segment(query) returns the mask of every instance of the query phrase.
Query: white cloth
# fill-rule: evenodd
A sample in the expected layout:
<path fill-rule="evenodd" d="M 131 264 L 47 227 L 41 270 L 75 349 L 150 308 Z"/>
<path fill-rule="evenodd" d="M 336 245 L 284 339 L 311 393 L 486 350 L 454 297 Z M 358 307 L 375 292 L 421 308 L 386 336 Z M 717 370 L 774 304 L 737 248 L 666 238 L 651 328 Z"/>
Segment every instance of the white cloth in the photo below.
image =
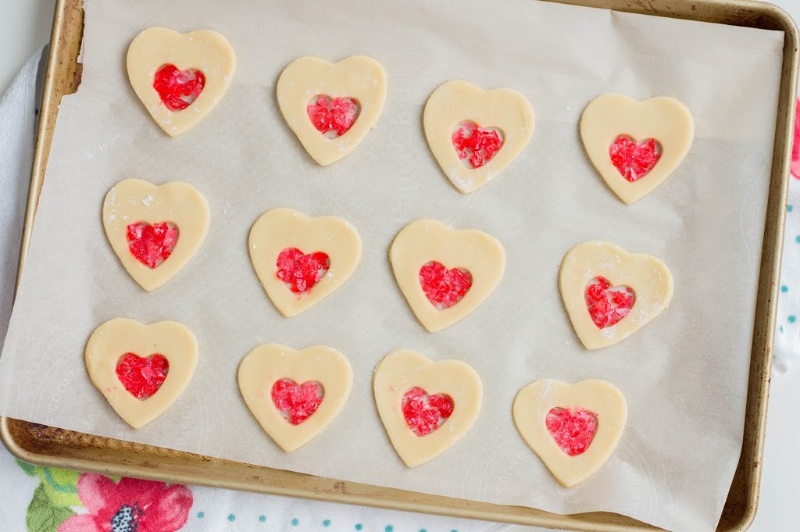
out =
<path fill-rule="evenodd" d="M 35 140 L 36 110 L 36 85 L 42 51 L 40 50 L 26 64 L 8 90 L 0 100 L 0 346 L 5 338 L 11 312 L 19 255 L 19 250 L 29 181 L 26 177 L 30 174 Z"/>

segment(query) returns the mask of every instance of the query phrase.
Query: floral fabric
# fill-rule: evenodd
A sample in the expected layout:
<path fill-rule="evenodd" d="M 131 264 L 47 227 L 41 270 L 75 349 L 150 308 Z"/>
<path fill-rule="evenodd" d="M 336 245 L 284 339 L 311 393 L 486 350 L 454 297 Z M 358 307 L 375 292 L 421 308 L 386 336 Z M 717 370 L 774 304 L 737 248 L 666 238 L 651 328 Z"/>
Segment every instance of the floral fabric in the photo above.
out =
<path fill-rule="evenodd" d="M 194 487 L 35 466 L 16 460 L 0 444 L 0 532 L 162 532 L 187 531 L 191 532 L 288 531 L 294 532 L 321 531 L 388 532 L 497 532 L 508 527 L 504 525 L 419 514 L 407 513 L 202 487 Z"/>
<path fill-rule="evenodd" d="M 190 489 L 181 485 L 169 485 L 159 482 L 125 478 L 115 479 L 92 473 L 78 473 L 73 471 L 35 466 L 17 461 L 21 469 L 28 475 L 39 479 L 39 484 L 34 491 L 26 512 L 26 526 L 29 531 L 88 532 L 174 532 L 183 528 L 187 523 L 193 504 L 193 495 Z"/>

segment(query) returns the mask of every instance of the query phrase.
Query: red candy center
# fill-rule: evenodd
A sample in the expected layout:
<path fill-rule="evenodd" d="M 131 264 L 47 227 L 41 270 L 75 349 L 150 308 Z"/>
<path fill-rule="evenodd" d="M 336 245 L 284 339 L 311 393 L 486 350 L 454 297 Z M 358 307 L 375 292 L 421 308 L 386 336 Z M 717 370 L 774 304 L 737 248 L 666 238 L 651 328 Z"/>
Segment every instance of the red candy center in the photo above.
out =
<path fill-rule="evenodd" d="M 197 99 L 204 88 L 205 82 L 205 75 L 200 71 L 195 69 L 179 70 L 175 65 L 165 64 L 155 73 L 153 87 L 159 95 L 164 105 L 171 111 L 175 112 L 184 110 L 188 107 Z"/>
<path fill-rule="evenodd" d="M 271 395 L 273 402 L 284 418 L 292 425 L 298 425 L 302 423 L 315 413 L 323 401 L 324 389 L 320 383 L 315 381 L 308 381 L 298 385 L 293 379 L 284 378 L 275 382 L 271 391 Z"/>
<path fill-rule="evenodd" d="M 412 431 L 418 436 L 424 436 L 435 431 L 454 413 L 454 401 L 448 394 L 429 395 L 423 388 L 413 387 L 404 394 L 401 407 L 407 424 Z"/>
<path fill-rule="evenodd" d="M 471 121 L 463 121 L 452 136 L 452 142 L 460 159 L 474 169 L 479 168 L 488 163 L 503 146 L 504 140 L 500 131 L 492 128 L 483 128 Z"/>
<path fill-rule="evenodd" d="M 169 258 L 177 243 L 179 235 L 178 227 L 173 222 L 163 222 L 152 224 L 144 222 L 138 222 L 127 225 L 127 237 L 130 251 L 138 261 L 152 269 L 156 268 Z"/>
<path fill-rule="evenodd" d="M 601 329 L 612 326 L 627 316 L 635 303 L 635 293 L 629 286 L 620 286 L 612 287 L 610 282 L 603 277 L 597 277 L 588 284 L 585 294 L 586 304 L 591 317 L 596 326 Z"/>
<path fill-rule="evenodd" d="M 545 420 L 546 426 L 551 435 L 559 447 L 569 456 L 577 456 L 583 454 L 590 446 L 597 431 L 598 425 L 597 414 L 581 408 L 573 410 L 557 407 L 551 409 L 548 413 Z"/>
<path fill-rule="evenodd" d="M 169 363 L 166 357 L 160 354 L 154 354 L 147 357 L 141 357 L 132 353 L 126 353 L 119 361 L 116 367 L 116 373 L 118 378 L 128 392 L 138 399 L 147 399 L 158 391 L 165 380 L 169 370 Z"/>
<path fill-rule="evenodd" d="M 344 97 L 331 98 L 325 95 L 319 95 L 314 97 L 307 107 L 308 116 L 317 130 L 328 138 L 335 138 L 345 134 L 354 124 L 360 112 L 360 105 L 356 100 Z"/>
<path fill-rule="evenodd" d="M 462 268 L 448 269 L 443 265 L 435 260 L 426 264 L 420 269 L 419 280 L 422 288 L 429 301 L 440 311 L 451 307 L 458 303 L 466 294 L 472 286 L 473 280 L 471 273 L 467 270 Z"/>
<path fill-rule="evenodd" d="M 627 181 L 634 182 L 646 176 L 657 164 L 661 156 L 661 146 L 655 139 L 651 138 L 638 143 L 628 135 L 619 135 L 610 147 L 610 156 L 613 164 Z"/>
<path fill-rule="evenodd" d="M 330 267 L 330 258 L 325 252 L 316 252 L 309 254 L 305 254 L 297 248 L 286 248 L 279 255 L 277 261 L 277 277 L 289 286 L 292 292 L 296 294 L 302 294 L 312 289 L 324 276 Z"/>

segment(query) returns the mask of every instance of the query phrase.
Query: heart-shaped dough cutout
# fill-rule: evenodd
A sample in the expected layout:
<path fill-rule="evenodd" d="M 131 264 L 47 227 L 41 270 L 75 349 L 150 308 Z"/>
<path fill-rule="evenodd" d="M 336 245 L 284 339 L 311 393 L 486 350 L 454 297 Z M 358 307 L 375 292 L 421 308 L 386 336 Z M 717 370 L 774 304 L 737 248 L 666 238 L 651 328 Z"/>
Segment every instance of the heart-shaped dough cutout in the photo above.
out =
<path fill-rule="evenodd" d="M 135 281 L 147 291 L 152 291 L 169 281 L 198 251 L 208 231 L 210 215 L 207 200 L 193 187 L 185 183 L 173 182 L 158 186 L 139 179 L 128 179 L 120 182 L 107 193 L 103 206 L 102 217 L 107 238 L 124 267 Z"/>
<path fill-rule="evenodd" d="M 518 92 L 508 89 L 484 90 L 465 81 L 455 80 L 441 85 L 429 97 L 424 110 L 424 131 L 431 150 L 446 176 L 461 193 L 470 193 L 482 187 L 506 169 L 527 145 L 533 133 L 535 121 L 533 108 L 525 97 Z"/>
<path fill-rule="evenodd" d="M 516 427 L 527 444 L 540 458 L 558 481 L 567 488 L 577 485 L 599 470 L 613 453 L 623 433 L 627 419 L 627 406 L 623 394 L 613 385 L 601 380 L 586 380 L 571 385 L 557 380 L 538 380 L 521 389 L 514 400 L 513 416 Z"/>
<path fill-rule="evenodd" d="M 355 270 L 361 258 L 361 240 L 355 228 L 342 218 L 328 216 L 315 218 L 310 218 L 300 212 L 286 208 L 276 208 L 265 213 L 256 222 L 250 232 L 249 243 L 250 257 L 257 275 L 268 296 L 279 311 L 286 317 L 296 316 L 319 302 L 345 283 Z"/>
<path fill-rule="evenodd" d="M 279 344 L 264 344 L 250 351 L 241 361 L 238 372 L 239 389 L 250 411 L 268 435 L 285 451 L 292 452 L 305 444 L 320 433 L 340 412 L 347 400 L 352 386 L 352 372 L 350 364 L 344 355 L 327 346 L 314 346 L 298 351 Z M 303 395 L 292 396 L 292 392 L 299 392 Z"/>
<path fill-rule="evenodd" d="M 383 66 L 372 58 L 361 56 L 353 56 L 332 64 L 318 57 L 306 56 L 293 61 L 282 73 L 277 83 L 277 102 L 285 120 L 311 157 L 321 166 L 328 166 L 347 156 L 356 148 L 378 121 L 384 106 L 388 85 L 387 76 Z M 332 132 L 334 138 L 325 135 Z M 357 102 L 357 109 L 351 106 Z"/>
<path fill-rule="evenodd" d="M 447 450 L 468 432 L 479 415 L 482 399 L 482 385 L 479 375 L 469 365 L 457 360 L 434 362 L 412 350 L 398 350 L 386 356 L 375 369 L 373 387 L 377 409 L 389 437 L 398 454 L 408 467 L 415 467 L 434 458 Z M 434 412 L 438 422 L 434 423 L 429 418 Z"/>
<path fill-rule="evenodd" d="M 426 219 L 413 222 L 401 230 L 395 238 L 390 249 L 390 259 L 398 285 L 421 324 L 430 332 L 436 332 L 461 320 L 478 307 L 494 290 L 503 276 L 505 265 L 505 253 L 501 243 L 492 236 L 475 229 L 457 230 L 435 220 Z"/>
<path fill-rule="evenodd" d="M 166 28 L 154 27 L 141 32 L 132 42 L 127 53 L 127 69 L 130 82 L 135 92 L 157 124 L 170 136 L 175 137 L 184 133 L 202 121 L 222 99 L 231 84 L 236 66 L 236 56 L 232 46 L 224 37 L 215 31 L 203 30 L 182 34 Z"/>
<path fill-rule="evenodd" d="M 681 163 L 690 149 L 694 134 L 694 124 L 690 111 L 680 102 L 672 98 L 660 97 L 640 102 L 621 94 L 606 94 L 592 101 L 583 112 L 580 124 L 581 137 L 586 151 L 592 163 L 614 193 L 627 204 L 634 203 L 663 183 Z"/>
<path fill-rule="evenodd" d="M 104 323 L 93 332 L 85 347 L 85 362 L 88 374 L 92 382 L 122 419 L 135 429 L 143 427 L 167 410 L 183 392 L 192 378 L 198 360 L 198 344 L 192 332 L 180 323 L 168 321 L 146 325 L 130 319 L 118 318 Z"/>
<path fill-rule="evenodd" d="M 589 241 L 576 246 L 567 253 L 562 262 L 559 277 L 560 290 L 565 307 L 578 337 L 585 347 L 590 350 L 607 347 L 623 340 L 657 317 L 668 305 L 673 295 L 673 279 L 665 264 L 655 257 L 644 254 L 632 254 L 611 243 L 599 241 Z"/>

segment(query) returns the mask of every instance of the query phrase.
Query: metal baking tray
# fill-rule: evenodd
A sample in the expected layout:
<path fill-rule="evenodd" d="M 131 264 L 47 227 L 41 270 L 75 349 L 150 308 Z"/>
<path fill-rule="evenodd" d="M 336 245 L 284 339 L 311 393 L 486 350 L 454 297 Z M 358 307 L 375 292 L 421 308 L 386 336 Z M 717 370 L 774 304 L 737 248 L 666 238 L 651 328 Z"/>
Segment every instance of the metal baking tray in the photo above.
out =
<path fill-rule="evenodd" d="M 613 513 L 588 513 L 563 516 L 524 507 L 496 505 L 334 480 L 67 431 L 4 417 L 0 419 L 0 437 L 12 453 L 24 461 L 47 466 L 234 489 L 492 521 L 581 530 L 653 530 L 649 525 Z M 783 31 L 785 40 L 772 169 L 755 317 L 743 444 L 740 459 L 718 528 L 722 531 L 745 530 L 752 521 L 757 509 L 767 408 L 786 199 L 793 133 L 792 129 L 798 70 L 798 30 L 790 17 L 775 5 L 748 0 L 545 0 L 559 3 L 673 18 Z M 33 167 L 20 262 L 20 272 L 24 263 L 46 167 L 61 98 L 78 90 L 82 68 L 78 62 L 83 30 L 83 0 L 58 0 L 56 10 Z"/>

